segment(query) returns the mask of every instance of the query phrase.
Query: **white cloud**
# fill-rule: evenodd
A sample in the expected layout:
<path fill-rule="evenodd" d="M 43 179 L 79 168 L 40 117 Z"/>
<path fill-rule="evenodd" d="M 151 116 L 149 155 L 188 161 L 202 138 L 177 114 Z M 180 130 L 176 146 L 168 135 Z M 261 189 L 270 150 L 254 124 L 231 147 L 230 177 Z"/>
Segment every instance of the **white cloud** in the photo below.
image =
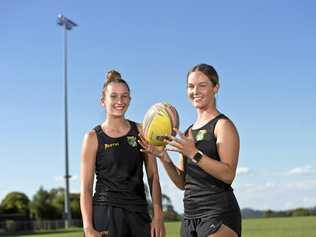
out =
<path fill-rule="evenodd" d="M 253 179 L 246 182 L 240 182 L 234 187 L 236 196 L 241 208 L 249 207 L 255 209 L 264 210 L 268 209 L 277 210 L 283 210 L 292 209 L 300 207 L 312 207 L 316 205 L 316 179 L 308 179 L 310 178 L 304 180 L 300 179 L 292 177 L 287 176 L 287 179 L 276 179 L 272 178 L 268 180 Z"/>
<path fill-rule="evenodd" d="M 302 207 L 311 207 L 316 205 L 316 183 L 316 179 L 297 180 L 300 176 L 305 177 L 308 175 L 316 174 L 311 165 L 302 165 L 299 167 L 281 171 L 274 170 L 257 170 L 255 171 L 249 167 L 243 166 L 237 168 L 237 178 L 234 183 L 233 187 L 236 196 L 241 208 L 249 207 L 254 209 L 265 210 L 269 209 L 276 210 L 284 210 Z M 178 212 L 183 213 L 183 192 L 177 188 L 175 186 L 170 180 L 163 167 L 158 162 L 162 192 L 168 195 L 171 199 L 174 207 Z"/>
<path fill-rule="evenodd" d="M 293 175 L 297 176 L 304 175 L 310 175 L 316 172 L 314 170 L 313 172 L 312 166 L 308 165 L 306 165 L 302 167 L 297 167 L 290 170 L 285 174 L 292 176 Z"/>
<path fill-rule="evenodd" d="M 287 188 L 293 190 L 293 189 L 296 190 L 303 190 L 316 189 L 316 180 L 305 180 L 303 181 L 299 181 L 291 182 L 286 185 Z"/>
<path fill-rule="evenodd" d="M 316 202 L 316 198 L 314 197 L 305 196 L 303 199 L 303 202 L 304 206 L 310 207 L 315 206 Z"/>
<path fill-rule="evenodd" d="M 235 187 L 235 191 L 236 190 L 239 192 L 246 192 L 250 193 L 261 192 L 265 192 L 269 190 L 273 190 L 276 186 L 276 184 L 271 182 L 267 182 L 263 183 L 257 183 L 253 184 L 249 183 L 239 185 Z"/>
<path fill-rule="evenodd" d="M 72 181 L 77 181 L 78 180 L 78 176 L 77 175 L 73 175 L 70 179 Z"/>
<path fill-rule="evenodd" d="M 247 167 L 237 167 L 237 175 L 249 175 L 251 173 L 249 168 Z"/>
<path fill-rule="evenodd" d="M 264 187 L 268 189 L 273 188 L 277 187 L 276 186 L 274 183 L 270 182 L 266 182 L 264 185 Z"/>

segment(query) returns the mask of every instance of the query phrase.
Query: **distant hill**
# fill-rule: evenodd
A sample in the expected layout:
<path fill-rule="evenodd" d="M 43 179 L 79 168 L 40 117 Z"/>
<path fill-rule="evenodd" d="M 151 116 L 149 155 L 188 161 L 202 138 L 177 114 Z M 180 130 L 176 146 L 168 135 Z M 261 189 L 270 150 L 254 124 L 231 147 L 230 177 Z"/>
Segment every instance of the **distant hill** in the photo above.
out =
<path fill-rule="evenodd" d="M 310 209 L 310 210 L 313 215 L 316 215 L 316 206 Z"/>
<path fill-rule="evenodd" d="M 251 208 L 245 208 L 241 209 L 241 212 L 242 218 L 246 219 L 247 218 L 255 218 L 270 217 L 274 217 L 293 216 L 301 216 L 312 215 L 316 215 L 316 205 L 315 207 L 309 208 L 298 208 L 290 210 L 279 211 L 269 210 L 255 210 Z"/>
<path fill-rule="evenodd" d="M 255 210 L 250 208 L 243 208 L 241 211 L 242 218 L 259 218 L 263 217 L 263 215 L 264 211 Z"/>

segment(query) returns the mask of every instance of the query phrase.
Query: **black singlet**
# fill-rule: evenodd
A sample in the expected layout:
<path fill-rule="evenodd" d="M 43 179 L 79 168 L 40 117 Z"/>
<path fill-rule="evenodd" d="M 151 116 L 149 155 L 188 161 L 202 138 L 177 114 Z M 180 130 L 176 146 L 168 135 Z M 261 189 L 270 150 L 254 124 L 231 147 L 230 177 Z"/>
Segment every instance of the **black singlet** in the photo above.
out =
<path fill-rule="evenodd" d="M 192 162 L 189 158 L 185 157 L 186 161 L 185 172 L 185 179 L 184 208 L 184 216 L 187 218 L 197 218 L 205 216 L 217 216 L 227 212 L 239 211 L 239 207 L 230 184 L 227 184 L 210 175 L 203 170 L 196 164 Z M 220 159 L 219 155 L 217 151 L 216 140 L 214 133 L 215 126 L 219 119 L 229 119 L 221 113 L 199 129 L 191 129 L 192 125 L 188 128 L 186 134 L 190 128 L 197 148 L 197 149 L 203 152 L 206 156 L 219 161 Z"/>
<path fill-rule="evenodd" d="M 93 205 L 110 205 L 125 208 L 132 211 L 141 212 L 147 212 L 147 205 L 143 179 L 143 170 L 144 156 L 140 149 L 140 145 L 138 142 L 138 130 L 137 125 L 134 121 L 129 121 L 130 125 L 130 130 L 126 135 L 116 138 L 111 137 L 105 134 L 100 125 L 94 128 L 96 132 L 98 141 L 98 149 L 96 157 L 95 171 L 96 175 L 96 183 L 95 192 L 93 198 Z"/>

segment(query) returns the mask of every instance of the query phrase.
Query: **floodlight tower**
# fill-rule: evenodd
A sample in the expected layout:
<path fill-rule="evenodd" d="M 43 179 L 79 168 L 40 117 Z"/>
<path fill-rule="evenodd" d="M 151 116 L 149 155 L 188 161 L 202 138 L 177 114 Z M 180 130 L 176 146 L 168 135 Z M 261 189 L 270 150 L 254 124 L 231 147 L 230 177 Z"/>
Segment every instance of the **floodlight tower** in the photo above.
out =
<path fill-rule="evenodd" d="M 71 20 L 60 14 L 59 14 L 57 18 L 57 24 L 64 27 L 64 108 L 65 136 L 65 177 L 64 175 L 65 181 L 65 187 L 66 185 L 65 194 L 64 210 L 65 228 L 66 228 L 70 227 L 71 223 L 70 199 L 69 190 L 69 179 L 72 177 L 69 175 L 68 148 L 68 114 L 67 81 L 67 31 L 70 31 L 72 28 L 77 26 L 77 24 Z"/>

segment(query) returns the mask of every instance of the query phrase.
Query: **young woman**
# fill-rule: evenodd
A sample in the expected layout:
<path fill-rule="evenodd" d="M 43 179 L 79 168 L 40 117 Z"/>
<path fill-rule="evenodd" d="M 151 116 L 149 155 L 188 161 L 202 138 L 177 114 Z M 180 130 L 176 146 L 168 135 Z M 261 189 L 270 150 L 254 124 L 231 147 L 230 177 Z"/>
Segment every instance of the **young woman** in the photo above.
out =
<path fill-rule="evenodd" d="M 238 159 L 239 149 L 239 138 L 238 133 L 232 121 L 224 115 L 220 113 L 216 106 L 215 96 L 219 89 L 218 74 L 212 66 L 205 64 L 200 64 L 193 67 L 189 72 L 187 76 L 187 94 L 190 101 L 196 109 L 197 114 L 197 118 L 193 125 L 188 128 L 184 134 L 177 130 L 179 138 L 171 137 L 165 141 L 181 154 L 178 166 L 175 166 L 165 150 L 150 145 L 142 138 L 141 143 L 146 153 L 153 154 L 160 158 L 169 176 L 178 188 L 185 190 L 184 195 L 184 216 L 181 231 L 181 236 L 186 237 L 191 237 L 195 236 L 202 237 L 210 236 L 215 237 L 241 237 L 241 216 L 239 206 L 233 192 L 231 185 L 235 177 Z"/>
<path fill-rule="evenodd" d="M 140 129 L 140 125 L 125 118 L 125 113 L 127 110 L 131 99 L 129 86 L 121 77 L 119 72 L 113 70 L 107 73 L 107 79 L 104 84 L 102 93 L 101 104 L 106 110 L 106 117 L 102 124 L 98 125 L 92 130 L 85 134 L 82 147 L 81 162 L 81 208 L 85 237 L 99 237 L 103 236 L 120 237 L 165 237 L 165 232 L 163 222 L 163 217 L 161 203 L 161 193 L 157 168 L 156 160 L 141 152 L 139 143 L 137 142 Z M 149 184 L 152 196 L 153 210 L 154 213 L 151 221 L 149 217 L 143 181 L 143 164 L 145 164 Z M 94 195 L 93 191 L 94 175 L 96 175 L 96 182 Z"/>

